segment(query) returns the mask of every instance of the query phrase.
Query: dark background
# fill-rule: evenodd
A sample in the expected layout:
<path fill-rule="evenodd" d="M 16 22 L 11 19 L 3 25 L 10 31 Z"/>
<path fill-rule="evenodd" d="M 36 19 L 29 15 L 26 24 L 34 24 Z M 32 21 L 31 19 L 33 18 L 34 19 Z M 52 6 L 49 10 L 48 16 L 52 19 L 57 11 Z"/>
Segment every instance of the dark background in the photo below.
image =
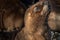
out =
<path fill-rule="evenodd" d="M 33 4 L 39 1 L 40 0 L 20 0 L 21 2 L 25 4 L 25 6 L 27 6 L 28 8 L 28 6 Z"/>

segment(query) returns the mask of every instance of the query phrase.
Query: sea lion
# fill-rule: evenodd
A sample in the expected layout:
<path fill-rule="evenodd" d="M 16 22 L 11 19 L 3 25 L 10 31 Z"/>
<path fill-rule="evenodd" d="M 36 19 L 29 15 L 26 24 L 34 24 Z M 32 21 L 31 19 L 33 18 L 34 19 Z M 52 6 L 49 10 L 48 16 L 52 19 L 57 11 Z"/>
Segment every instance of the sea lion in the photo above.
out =
<path fill-rule="evenodd" d="M 54 40 L 60 40 L 60 0 L 47 0 L 49 1 L 51 10 L 48 18 L 48 24 L 50 28 L 51 32 L 51 36 L 52 34 L 51 39 Z"/>
<path fill-rule="evenodd" d="M 48 18 L 48 24 L 51 30 L 54 31 L 60 32 L 60 0 L 49 0 L 50 5 L 51 9 L 51 11 Z"/>
<path fill-rule="evenodd" d="M 49 30 L 45 24 L 45 20 L 48 13 L 49 13 L 48 9 L 49 11 L 48 5 L 48 1 L 44 0 L 46 1 L 42 0 L 39 2 L 38 2 L 30 7 L 31 8 L 28 8 L 25 14 L 25 19 L 24 20 L 25 24 L 24 22 L 25 25 L 23 29 L 17 34 L 15 40 L 50 40 L 49 33 L 48 35 L 48 30 Z"/>
<path fill-rule="evenodd" d="M 21 2 L 19 1 L 21 0 L 0 0 L 0 40 L 14 40 L 14 38 L 17 32 L 22 29 L 24 23 L 24 19 L 25 11 L 26 10 L 25 5 Z"/>
<path fill-rule="evenodd" d="M 12 31 L 13 31 L 13 28 L 17 28 L 22 26 L 24 18 L 24 14 L 26 13 L 24 13 L 26 9 L 25 8 L 25 7 L 20 1 L 16 0 L 5 0 L 7 1 L 2 0 L 2 3 L 0 5 L 0 31 L 1 29 L 5 30 L 2 28 L 5 28 L 7 32 Z M 1 2 L 1 1 L 0 0 L 0 2 Z M 9 3 L 8 4 L 8 2 L 9 2 Z"/>

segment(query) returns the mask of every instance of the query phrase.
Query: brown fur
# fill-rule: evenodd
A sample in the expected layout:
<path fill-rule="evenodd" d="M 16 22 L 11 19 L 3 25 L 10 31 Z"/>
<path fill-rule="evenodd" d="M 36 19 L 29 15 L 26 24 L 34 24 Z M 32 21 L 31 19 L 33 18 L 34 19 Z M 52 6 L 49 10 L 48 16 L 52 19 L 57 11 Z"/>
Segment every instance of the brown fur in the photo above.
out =
<path fill-rule="evenodd" d="M 16 36 L 15 40 L 47 40 L 48 39 L 49 40 L 48 31 L 47 26 L 43 25 L 45 24 L 45 20 L 46 16 L 48 13 L 47 14 L 48 10 L 48 7 L 42 5 L 43 1 L 42 1 L 40 2 L 39 2 L 33 5 L 29 8 L 28 9 L 26 12 L 25 17 L 25 26 Z M 36 6 L 40 8 L 39 9 L 38 12 L 36 9 L 34 12 L 34 8 L 36 8 Z M 41 2 L 42 2 L 42 3 L 41 4 Z M 46 12 L 46 13 L 45 14 L 45 12 Z"/>
<path fill-rule="evenodd" d="M 25 7 L 24 4 L 23 4 L 18 0 L 0 0 L 0 40 L 14 40 L 14 38 L 16 34 L 15 35 L 16 31 L 20 30 L 23 24 L 25 11 Z M 19 28 L 20 28 L 20 29 L 19 30 Z M 15 32 L 14 32 L 14 31 L 15 31 Z"/>
<path fill-rule="evenodd" d="M 60 32 L 60 0 L 49 0 L 51 8 L 51 10 L 48 20 L 49 28 L 50 26 L 51 30 L 58 31 Z"/>
<path fill-rule="evenodd" d="M 14 27 L 15 29 L 15 30 L 22 26 L 24 18 L 24 16 L 25 8 L 23 4 L 17 0 L 7 0 L 3 1 L 5 0 L 0 0 L 1 4 L 0 2 L 0 18 L 1 16 L 0 21 L 0 30 L 3 29 L 7 29 L 4 31 L 9 31 L 7 32 L 12 31 L 13 31 Z"/>

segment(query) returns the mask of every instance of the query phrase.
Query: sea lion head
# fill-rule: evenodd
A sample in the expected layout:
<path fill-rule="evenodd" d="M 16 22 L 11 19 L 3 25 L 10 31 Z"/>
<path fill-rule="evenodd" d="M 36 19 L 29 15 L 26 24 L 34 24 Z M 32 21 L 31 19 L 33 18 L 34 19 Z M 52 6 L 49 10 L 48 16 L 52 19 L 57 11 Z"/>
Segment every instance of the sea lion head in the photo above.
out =
<path fill-rule="evenodd" d="M 33 26 L 34 27 L 41 26 L 41 23 L 43 25 L 47 14 L 48 12 L 48 4 L 45 2 L 43 6 L 43 2 L 39 2 L 33 5 L 29 8 L 27 10 L 25 16 L 25 26 L 28 27 L 32 27 Z"/>

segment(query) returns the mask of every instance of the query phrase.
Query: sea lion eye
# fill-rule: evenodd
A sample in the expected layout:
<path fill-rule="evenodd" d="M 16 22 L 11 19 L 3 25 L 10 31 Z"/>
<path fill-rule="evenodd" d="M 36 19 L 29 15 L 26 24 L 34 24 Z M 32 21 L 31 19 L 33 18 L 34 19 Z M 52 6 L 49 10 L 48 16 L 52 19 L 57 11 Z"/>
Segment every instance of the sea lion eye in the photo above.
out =
<path fill-rule="evenodd" d="M 36 6 L 34 9 L 34 12 L 38 12 L 42 9 L 41 8 L 40 6 Z"/>

